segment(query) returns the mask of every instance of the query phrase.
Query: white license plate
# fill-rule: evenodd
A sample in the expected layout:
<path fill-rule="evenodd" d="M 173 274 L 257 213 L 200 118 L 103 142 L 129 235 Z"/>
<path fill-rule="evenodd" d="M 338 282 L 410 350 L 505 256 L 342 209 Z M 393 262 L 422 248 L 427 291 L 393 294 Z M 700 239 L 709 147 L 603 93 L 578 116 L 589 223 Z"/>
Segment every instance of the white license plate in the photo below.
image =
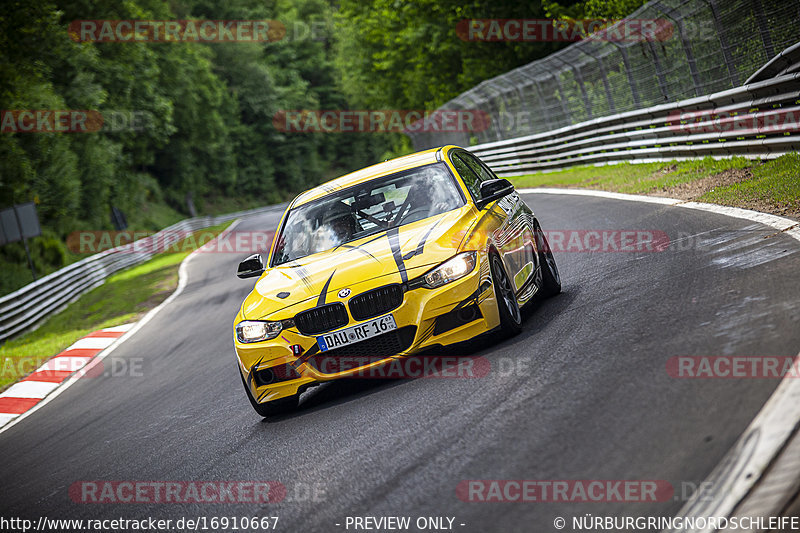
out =
<path fill-rule="evenodd" d="M 316 337 L 321 351 L 333 350 L 342 346 L 353 344 L 384 333 L 397 329 L 396 323 L 392 315 L 390 314 L 363 323 L 355 326 L 332 332 Z"/>

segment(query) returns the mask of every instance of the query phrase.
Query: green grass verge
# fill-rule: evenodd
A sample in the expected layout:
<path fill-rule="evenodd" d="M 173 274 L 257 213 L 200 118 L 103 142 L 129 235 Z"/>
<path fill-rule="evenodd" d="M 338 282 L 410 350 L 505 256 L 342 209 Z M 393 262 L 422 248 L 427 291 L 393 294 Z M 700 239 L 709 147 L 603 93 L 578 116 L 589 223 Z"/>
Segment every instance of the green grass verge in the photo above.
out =
<path fill-rule="evenodd" d="M 700 179 L 731 169 L 749 168 L 754 162 L 740 157 L 715 161 L 711 157 L 697 160 L 639 164 L 625 163 L 598 167 L 592 166 L 583 166 L 552 172 L 522 176 L 511 180 L 519 187 L 562 187 L 566 186 L 606 190 L 627 193 L 645 193 Z"/>
<path fill-rule="evenodd" d="M 136 321 L 145 313 L 165 300 L 177 286 L 179 265 L 191 251 L 182 251 L 177 253 L 161 253 L 144 263 L 114 274 L 102 285 L 83 295 L 59 313 L 51 317 L 40 328 L 8 341 L 0 347 L 0 358 L 3 362 L 3 369 L 0 375 L 0 391 L 32 372 L 51 357 L 57 354 L 85 335 L 99 329 Z M 205 235 L 209 232 L 217 234 L 230 224 L 226 223 L 202 230 Z M 180 244 L 176 249 L 183 250 Z"/>
<path fill-rule="evenodd" d="M 649 194 L 662 192 L 679 185 L 717 176 L 731 170 L 750 170 L 752 178 L 732 184 L 716 184 L 711 180 L 706 191 L 699 192 L 697 200 L 712 203 L 746 208 L 792 216 L 800 215 L 800 153 L 791 153 L 769 161 L 754 161 L 739 157 L 714 161 L 711 157 L 697 160 L 639 164 L 626 163 L 604 166 L 583 166 L 510 178 L 516 187 L 559 187 L 595 189 L 634 194 Z"/>
<path fill-rule="evenodd" d="M 748 205 L 767 204 L 776 206 L 778 211 L 786 210 L 795 212 L 800 211 L 800 153 L 791 153 L 760 166 L 752 168 L 753 178 L 749 180 L 707 192 L 700 198 L 703 201 L 727 205 Z"/>

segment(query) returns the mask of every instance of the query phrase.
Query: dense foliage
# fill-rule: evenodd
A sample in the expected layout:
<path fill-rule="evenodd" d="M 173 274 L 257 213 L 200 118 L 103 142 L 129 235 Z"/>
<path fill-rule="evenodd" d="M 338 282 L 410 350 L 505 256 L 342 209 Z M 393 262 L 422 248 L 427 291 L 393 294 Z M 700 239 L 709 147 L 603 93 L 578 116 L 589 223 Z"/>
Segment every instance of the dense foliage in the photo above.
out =
<path fill-rule="evenodd" d="M 629 15 L 647 2 L 644 0 L 588 0 L 584 2 L 578 2 L 564 1 L 560 2 L 544 0 L 542 3 L 548 17 L 562 20 L 587 18 L 592 19 L 620 19 Z"/>
<path fill-rule="evenodd" d="M 110 206 L 122 209 L 134 229 L 155 229 L 191 214 L 190 203 L 202 214 L 276 202 L 333 176 L 408 149 L 401 134 L 283 133 L 273 126 L 273 117 L 278 110 L 320 109 L 432 109 L 479 82 L 551 52 L 564 44 L 467 42 L 456 36 L 456 24 L 466 18 L 542 18 L 548 14 L 540 2 L 431 0 L 408 2 L 397 0 L 227 0 L 7 0 L 0 9 L 0 110 L 95 110 L 113 119 L 97 133 L 0 133 L 0 208 L 35 200 L 45 235 L 32 243 L 32 258 L 40 271 L 50 271 L 74 259 L 62 244 L 70 231 L 111 229 Z M 73 20 L 279 20 L 288 31 L 283 39 L 269 43 L 211 43 L 81 42 L 71 39 L 67 28 Z M 15 244 L 0 247 L 1 293 L 30 281 L 22 246 Z"/>
<path fill-rule="evenodd" d="M 377 160 L 388 146 L 386 137 L 364 134 L 284 134 L 273 128 L 272 117 L 279 109 L 346 108 L 349 104 L 338 87 L 330 36 L 312 36 L 295 30 L 317 20 L 329 25 L 333 10 L 326 0 L 270 1 L 235 0 L 223 3 L 196 1 L 169 3 L 158 0 L 28 0 L 4 2 L 0 10 L 0 110 L 98 110 L 106 120 L 102 131 L 94 133 L 0 133 L 0 207 L 34 200 L 46 235 L 31 242 L 32 255 L 40 273 L 63 265 L 70 257 L 62 243 L 72 230 L 111 228 L 110 209 L 113 204 L 125 213 L 132 227 L 154 229 L 190 215 L 189 199 L 199 212 L 222 211 L 277 202 L 335 175 Z M 278 20 L 292 30 L 280 41 L 269 43 L 217 43 L 75 42 L 67 32 L 71 21 L 87 19 L 147 19 Z M 0 248 L 1 292 L 31 281 L 22 247 L 16 243 Z"/>

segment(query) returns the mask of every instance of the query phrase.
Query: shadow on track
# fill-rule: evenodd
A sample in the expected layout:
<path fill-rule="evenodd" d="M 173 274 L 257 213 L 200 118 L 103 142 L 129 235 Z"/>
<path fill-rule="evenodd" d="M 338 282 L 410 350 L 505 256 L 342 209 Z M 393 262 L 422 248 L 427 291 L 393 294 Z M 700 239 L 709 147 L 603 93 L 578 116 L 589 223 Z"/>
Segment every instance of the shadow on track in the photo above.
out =
<path fill-rule="evenodd" d="M 492 331 L 473 339 L 444 347 L 432 347 L 408 358 L 470 356 L 489 356 L 500 347 L 510 343 L 526 342 L 548 326 L 554 317 L 568 309 L 581 290 L 575 288 L 571 288 L 556 296 L 545 300 L 536 300 L 522 310 L 524 323 L 522 332 L 518 335 L 498 341 L 496 336 Z M 323 383 L 306 391 L 302 394 L 299 406 L 296 410 L 262 419 L 263 424 L 275 423 L 300 417 L 365 397 L 371 394 L 393 387 L 397 387 L 420 378 L 416 377 L 398 378 L 387 378 L 344 378 Z"/>

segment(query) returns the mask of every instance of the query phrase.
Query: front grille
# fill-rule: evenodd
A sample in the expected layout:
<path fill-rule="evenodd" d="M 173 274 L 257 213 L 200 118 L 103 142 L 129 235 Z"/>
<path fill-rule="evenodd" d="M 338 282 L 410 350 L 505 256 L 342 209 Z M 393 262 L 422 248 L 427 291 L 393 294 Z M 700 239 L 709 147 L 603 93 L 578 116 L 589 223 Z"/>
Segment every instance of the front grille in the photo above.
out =
<path fill-rule="evenodd" d="M 338 358 L 351 357 L 364 358 L 366 364 L 395 355 L 409 348 L 413 341 L 416 331 L 416 326 L 411 325 L 353 344 L 343 346 L 329 351 L 316 353 L 309 362 L 316 368 L 325 368 L 325 358 Z"/>
<path fill-rule="evenodd" d="M 324 333 L 346 325 L 349 321 L 346 309 L 343 304 L 339 302 L 319 306 L 297 314 L 294 319 L 296 328 L 303 334 L 308 335 L 314 335 Z"/>
<path fill-rule="evenodd" d="M 371 290 L 358 295 L 350 299 L 349 306 L 351 314 L 355 320 L 364 320 L 378 316 L 388 312 L 400 306 L 403 301 L 403 287 L 399 284 L 394 284 Z"/>

